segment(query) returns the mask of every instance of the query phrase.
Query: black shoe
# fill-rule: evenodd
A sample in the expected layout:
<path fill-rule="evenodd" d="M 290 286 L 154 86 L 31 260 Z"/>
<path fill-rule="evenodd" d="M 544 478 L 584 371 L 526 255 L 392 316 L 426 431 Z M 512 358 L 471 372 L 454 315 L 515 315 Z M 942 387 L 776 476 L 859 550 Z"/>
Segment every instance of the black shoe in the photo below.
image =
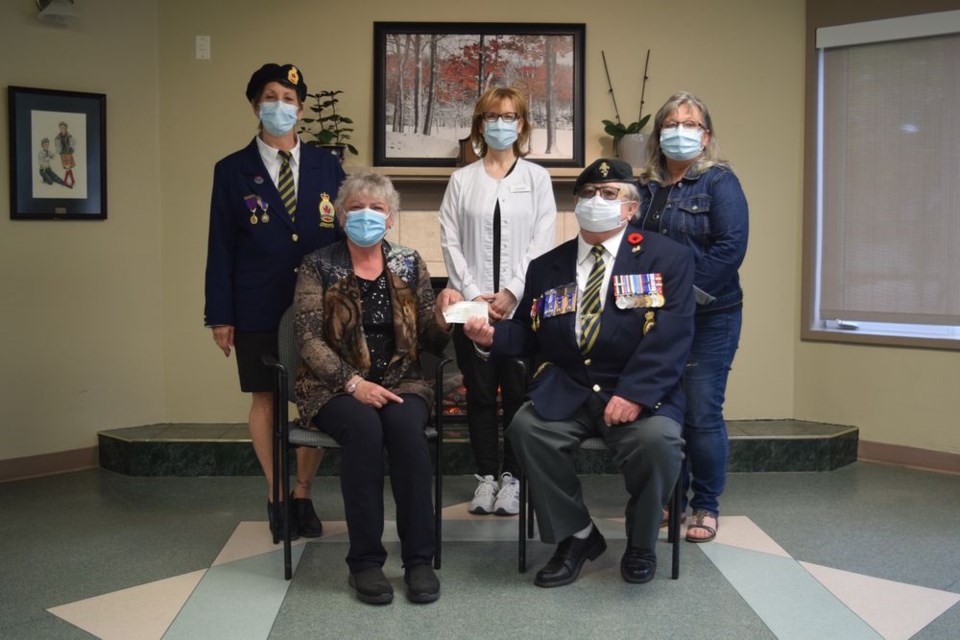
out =
<path fill-rule="evenodd" d="M 657 560 L 656 553 L 651 550 L 628 546 L 624 553 L 620 563 L 620 569 L 621 575 L 626 582 L 639 584 L 646 583 L 652 580 L 655 576 Z"/>
<path fill-rule="evenodd" d="M 323 530 L 322 524 L 315 511 L 311 498 L 295 498 L 291 492 L 291 500 L 292 522 L 295 523 L 298 533 L 305 538 L 316 538 L 322 536 Z"/>
<path fill-rule="evenodd" d="M 373 604 L 387 604 L 392 602 L 394 595 L 393 588 L 383 573 L 381 567 L 373 567 L 355 572 L 351 572 L 348 585 L 356 591 L 357 598 L 364 603 Z"/>
<path fill-rule="evenodd" d="M 273 503 L 268 502 L 267 510 L 269 527 L 275 543 L 281 542 L 283 535 L 283 520 L 281 511 L 284 507 L 282 503 L 275 508 Z M 299 539 L 296 514 L 292 511 L 290 525 L 290 541 Z"/>
<path fill-rule="evenodd" d="M 551 560 L 537 573 L 534 581 L 537 586 L 548 588 L 561 586 L 569 584 L 576 580 L 583 564 L 587 559 L 594 560 L 606 550 L 606 543 L 604 537 L 594 525 L 592 531 L 586 539 L 580 539 L 570 536 L 559 544 Z"/>
<path fill-rule="evenodd" d="M 440 585 L 439 580 L 432 568 L 429 564 L 419 564 L 405 568 L 404 580 L 407 586 L 407 598 L 413 603 L 432 603 L 440 598 Z"/>

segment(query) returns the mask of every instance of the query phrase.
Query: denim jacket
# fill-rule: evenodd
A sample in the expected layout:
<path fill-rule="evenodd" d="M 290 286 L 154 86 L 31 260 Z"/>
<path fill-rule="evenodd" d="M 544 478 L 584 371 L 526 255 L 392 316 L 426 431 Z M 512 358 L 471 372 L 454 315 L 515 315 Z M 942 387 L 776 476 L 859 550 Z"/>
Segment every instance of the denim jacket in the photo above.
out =
<path fill-rule="evenodd" d="M 738 308 L 742 305 L 743 294 L 739 281 L 738 271 L 746 252 L 748 236 L 748 206 L 739 181 L 728 167 L 713 166 L 700 175 L 687 175 L 674 185 L 669 195 L 659 222 L 660 233 L 688 246 L 695 256 L 695 270 L 694 283 L 698 314 Z M 660 188 L 669 188 L 654 182 L 640 185 L 641 201 L 637 221 L 645 228 L 650 228 L 645 222 L 654 195 Z"/>

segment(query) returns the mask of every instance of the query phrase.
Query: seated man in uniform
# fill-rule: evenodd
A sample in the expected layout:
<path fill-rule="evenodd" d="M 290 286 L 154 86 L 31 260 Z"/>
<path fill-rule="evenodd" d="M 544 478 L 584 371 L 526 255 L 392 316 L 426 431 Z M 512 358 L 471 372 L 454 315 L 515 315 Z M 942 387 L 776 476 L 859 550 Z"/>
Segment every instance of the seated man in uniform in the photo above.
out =
<path fill-rule="evenodd" d="M 626 549 L 619 567 L 624 581 L 643 584 L 655 577 L 656 565 L 655 547 L 663 510 L 679 472 L 682 455 L 681 428 L 685 404 L 680 382 L 691 343 L 694 324 L 693 257 L 684 246 L 654 234 L 643 234 L 629 222 L 637 213 L 639 199 L 630 164 L 614 159 L 599 159 L 584 170 L 574 184 L 579 235 L 529 263 L 523 298 L 513 319 L 490 325 L 483 319 L 471 318 L 463 329 L 481 351 L 489 350 L 492 357 L 535 356 L 539 366 L 530 385 L 529 399 L 518 412 L 506 432 L 527 478 L 543 541 L 558 545 L 552 558 L 536 575 L 535 584 L 545 588 L 574 583 L 586 559 L 595 559 L 606 550 L 606 541 L 589 516 L 570 454 L 586 437 L 601 436 L 613 452 L 630 497 L 626 506 Z"/>

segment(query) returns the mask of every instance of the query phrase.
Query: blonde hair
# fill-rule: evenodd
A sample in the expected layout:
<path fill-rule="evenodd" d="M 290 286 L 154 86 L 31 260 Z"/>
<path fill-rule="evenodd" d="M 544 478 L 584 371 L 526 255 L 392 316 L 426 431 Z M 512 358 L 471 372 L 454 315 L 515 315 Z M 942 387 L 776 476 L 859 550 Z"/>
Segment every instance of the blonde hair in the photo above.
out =
<path fill-rule="evenodd" d="M 523 125 L 519 131 L 518 138 L 513 145 L 513 151 L 517 157 L 525 157 L 530 134 L 530 126 L 527 99 L 520 91 L 512 87 L 490 87 L 478 99 L 474 107 L 470 136 L 472 144 L 479 149 L 479 157 L 484 157 L 488 150 L 488 146 L 483 138 L 483 114 L 504 100 L 512 100 L 517 114 Z"/>
<path fill-rule="evenodd" d="M 639 179 L 641 183 L 656 182 L 662 184 L 670 182 L 671 178 L 667 170 L 665 157 L 660 149 L 660 138 L 663 122 L 683 105 L 689 105 L 700 112 L 705 128 L 710 134 L 709 140 L 700 155 L 689 168 L 687 174 L 693 176 L 700 175 L 713 166 L 730 166 L 729 162 L 722 158 L 711 117 L 705 103 L 691 93 L 682 91 L 676 93 L 669 98 L 656 114 L 652 132 L 647 143 L 648 163 L 640 172 Z"/>

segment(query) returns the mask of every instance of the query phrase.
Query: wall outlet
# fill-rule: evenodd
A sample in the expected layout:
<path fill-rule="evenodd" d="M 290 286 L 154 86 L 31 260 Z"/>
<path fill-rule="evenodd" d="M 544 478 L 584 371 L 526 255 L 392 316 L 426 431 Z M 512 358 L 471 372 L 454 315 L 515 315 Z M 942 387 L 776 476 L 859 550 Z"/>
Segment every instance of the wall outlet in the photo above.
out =
<path fill-rule="evenodd" d="M 195 41 L 195 58 L 198 60 L 209 60 L 211 57 L 211 39 L 209 35 L 197 35 Z"/>

